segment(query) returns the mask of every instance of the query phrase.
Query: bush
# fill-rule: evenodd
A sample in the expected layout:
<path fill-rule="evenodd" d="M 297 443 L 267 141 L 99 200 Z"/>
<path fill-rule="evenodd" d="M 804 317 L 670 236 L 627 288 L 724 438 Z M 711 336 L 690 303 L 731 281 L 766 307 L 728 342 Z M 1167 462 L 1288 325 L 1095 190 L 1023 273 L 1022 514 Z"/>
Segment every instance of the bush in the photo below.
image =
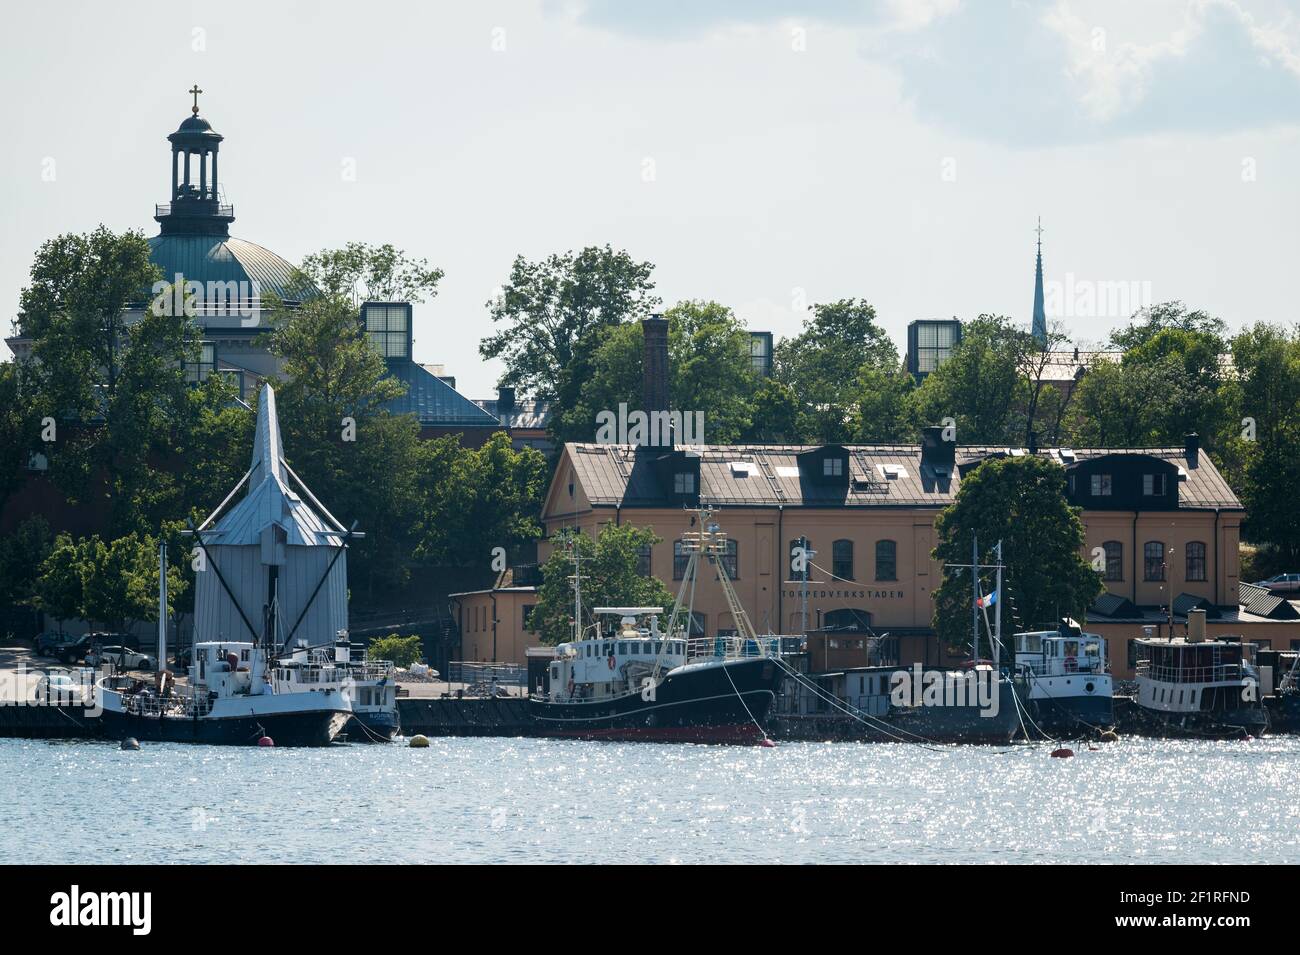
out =
<path fill-rule="evenodd" d="M 369 645 L 369 655 L 371 659 L 392 661 L 397 667 L 408 668 L 423 656 L 422 638 L 416 634 L 405 637 L 393 636 L 374 638 Z"/>

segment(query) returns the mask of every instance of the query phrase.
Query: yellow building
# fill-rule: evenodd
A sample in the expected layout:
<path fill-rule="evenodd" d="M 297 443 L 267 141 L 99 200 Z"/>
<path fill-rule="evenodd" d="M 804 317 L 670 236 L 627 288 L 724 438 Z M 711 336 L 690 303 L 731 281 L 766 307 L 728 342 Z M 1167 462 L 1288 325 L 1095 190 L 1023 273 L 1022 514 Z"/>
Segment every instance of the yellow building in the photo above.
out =
<path fill-rule="evenodd" d="M 989 457 L 1037 453 L 1065 468 L 1070 502 L 1082 508 L 1086 530 L 1085 557 L 1101 568 L 1108 595 L 1089 614 L 1088 627 L 1111 638 L 1111 665 L 1121 678 L 1130 674 L 1127 640 L 1142 636 L 1142 628 L 1168 620 L 1164 609 L 1174 603 L 1176 627 L 1184 624 L 1188 606 L 1213 607 L 1208 633 L 1241 633 L 1283 649 L 1300 636 L 1300 624 L 1286 615 L 1296 609 L 1284 599 L 1270 611 L 1284 619 L 1258 615 L 1238 605 L 1241 504 L 1192 434 L 1184 447 L 1143 449 L 1016 449 L 954 445 L 936 428 L 926 430 L 921 445 L 817 446 L 701 446 L 659 448 L 570 443 L 563 450 L 542 513 L 547 537 L 569 526 L 594 536 L 607 523 L 649 526 L 662 540 L 643 555 L 643 572 L 656 575 L 675 591 L 686 561 L 678 542 L 701 504 L 713 505 L 734 548 L 727 567 L 753 624 L 759 631 L 794 634 L 827 629 L 889 631 L 900 662 L 948 662 L 933 635 L 931 593 L 941 580 L 942 567 L 930 557 L 935 544 L 934 518 L 955 498 L 963 476 Z M 710 637 L 736 630 L 719 588 L 702 579 L 695 598 L 695 630 Z M 805 624 L 802 581 L 791 569 L 791 548 L 803 542 L 812 555 Z"/>

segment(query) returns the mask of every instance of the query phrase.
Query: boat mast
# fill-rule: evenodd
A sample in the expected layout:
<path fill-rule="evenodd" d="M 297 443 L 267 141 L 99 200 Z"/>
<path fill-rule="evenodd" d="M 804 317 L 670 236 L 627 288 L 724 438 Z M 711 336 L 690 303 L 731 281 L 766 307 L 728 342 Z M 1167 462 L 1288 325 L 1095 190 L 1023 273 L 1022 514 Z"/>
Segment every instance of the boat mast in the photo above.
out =
<path fill-rule="evenodd" d="M 979 658 L 978 650 L 979 646 L 979 599 L 980 595 L 979 576 L 979 565 L 978 536 L 973 534 L 972 549 L 972 630 L 973 636 L 972 661 L 977 662 Z"/>
<path fill-rule="evenodd" d="M 158 642 L 158 672 L 160 676 L 167 670 L 166 658 L 167 650 L 167 553 L 165 540 L 160 540 L 159 557 L 159 619 Z"/>
<path fill-rule="evenodd" d="M 573 639 L 576 641 L 581 639 L 581 623 L 580 619 L 581 609 L 580 570 L 581 557 L 576 538 L 571 538 L 570 545 L 574 562 L 573 587 L 574 592 Z"/>
<path fill-rule="evenodd" d="M 995 634 L 993 651 L 994 669 L 996 673 L 1000 668 L 1000 654 L 1002 642 L 1001 623 L 1001 614 L 1003 598 L 1001 593 L 1002 587 L 1003 564 L 1002 559 L 1002 542 L 999 538 L 996 548 L 997 557 L 996 574 L 996 582 L 994 594 L 995 602 Z"/>

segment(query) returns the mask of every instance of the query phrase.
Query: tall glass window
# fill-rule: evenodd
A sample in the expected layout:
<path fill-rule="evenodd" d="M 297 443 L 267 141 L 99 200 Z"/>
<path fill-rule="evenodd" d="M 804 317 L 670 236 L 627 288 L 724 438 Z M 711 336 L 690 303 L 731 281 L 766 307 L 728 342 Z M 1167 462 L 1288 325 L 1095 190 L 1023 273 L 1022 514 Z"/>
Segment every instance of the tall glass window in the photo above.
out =
<path fill-rule="evenodd" d="M 385 359 L 411 359 L 411 310 L 409 305 L 401 303 L 391 304 L 367 304 L 363 306 L 363 318 L 366 335 Z"/>

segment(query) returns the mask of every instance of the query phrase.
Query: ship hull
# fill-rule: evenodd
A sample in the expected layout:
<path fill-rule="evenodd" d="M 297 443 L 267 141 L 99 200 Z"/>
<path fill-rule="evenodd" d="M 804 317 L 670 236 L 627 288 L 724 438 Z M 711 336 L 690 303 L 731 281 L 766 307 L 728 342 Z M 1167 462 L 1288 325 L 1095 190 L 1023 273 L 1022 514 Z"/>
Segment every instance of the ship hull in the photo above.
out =
<path fill-rule="evenodd" d="M 1300 733 L 1300 692 L 1290 691 L 1279 695 L 1265 698 L 1270 723 L 1271 731 L 1281 733 Z"/>
<path fill-rule="evenodd" d="M 170 742 L 230 746 L 257 745 L 261 736 L 269 736 L 277 747 L 317 747 L 330 745 L 340 733 L 350 714 L 344 711 L 318 710 L 239 716 L 187 718 L 142 716 L 105 708 L 101 717 L 102 734 L 112 739 L 134 738 L 141 741 Z"/>
<path fill-rule="evenodd" d="M 1082 734 L 1113 726 L 1115 721 L 1113 699 L 1110 695 L 1102 696 L 1075 696 L 1032 699 L 1030 702 L 1034 720 L 1048 734 Z"/>
<path fill-rule="evenodd" d="M 354 712 L 343 729 L 343 733 L 349 742 L 366 743 L 390 742 L 398 733 L 400 729 L 399 717 L 395 708 L 390 712 L 379 711 L 367 712 Z"/>
<path fill-rule="evenodd" d="M 530 712 L 538 735 L 544 737 L 623 741 L 718 743 L 755 743 L 767 737 L 763 727 L 782 676 L 772 660 L 756 658 L 687 665 L 670 672 L 649 694 L 636 693 L 605 700 L 560 701 L 537 699 L 530 700 Z"/>

